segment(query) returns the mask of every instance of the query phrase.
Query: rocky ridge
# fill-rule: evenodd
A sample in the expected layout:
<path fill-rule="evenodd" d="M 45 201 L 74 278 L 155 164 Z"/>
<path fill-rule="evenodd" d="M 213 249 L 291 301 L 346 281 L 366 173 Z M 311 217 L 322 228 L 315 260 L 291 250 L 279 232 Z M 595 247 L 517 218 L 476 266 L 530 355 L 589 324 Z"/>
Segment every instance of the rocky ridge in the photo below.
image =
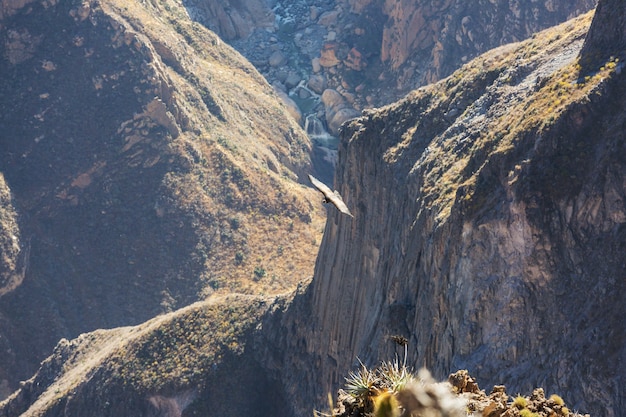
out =
<path fill-rule="evenodd" d="M 210 412 L 214 415 L 244 414 L 254 416 L 263 416 L 285 413 L 285 402 L 276 394 L 280 391 L 265 376 L 259 364 L 254 362 L 247 346 L 262 315 L 267 312 L 272 299 L 250 296 L 232 295 L 223 297 L 215 297 L 155 318 L 140 325 L 90 332 L 70 341 L 62 339 L 32 378 L 22 382 L 19 390 L 0 404 L 0 416 L 49 416 L 66 415 L 114 416 L 135 415 L 177 417 Z"/>
<path fill-rule="evenodd" d="M 0 1 L 0 223 L 0 398 L 16 389 L 19 380 L 30 377 L 61 337 L 71 339 L 89 330 L 136 324 L 220 292 L 277 294 L 293 288 L 297 282 L 310 277 L 325 214 L 317 193 L 297 181 L 311 170 L 309 139 L 289 116 L 271 87 L 243 57 L 203 26 L 190 20 L 179 2 L 71 1 Z"/>
<path fill-rule="evenodd" d="M 89 333 L 70 342 L 63 340 L 35 377 L 0 407 L 6 416 L 31 412 L 38 415 L 86 414 L 88 405 L 99 407 L 91 415 L 120 415 L 125 399 L 135 415 L 178 415 L 208 412 L 213 406 L 210 387 L 245 399 L 249 390 L 210 385 L 230 380 L 235 369 L 259 379 L 244 387 L 268 387 L 274 396 L 257 398 L 235 413 L 279 414 L 293 411 L 280 408 L 262 409 L 266 404 L 285 405 L 307 416 L 342 381 L 358 355 L 368 365 L 393 356 L 398 349 L 390 336 L 406 337 L 411 365 L 427 365 L 440 377 L 451 369 L 468 368 L 487 384 L 506 382 L 512 392 L 529 392 L 537 385 L 562 394 L 571 407 L 601 415 L 615 415 L 624 407 L 619 366 L 624 358 L 623 306 L 622 251 L 625 241 L 623 117 L 624 111 L 623 44 L 617 43 L 600 67 L 585 68 L 578 59 L 591 15 L 543 33 L 529 41 L 500 48 L 470 62 L 446 80 L 410 94 L 405 100 L 376 111 L 370 111 L 344 128 L 336 186 L 356 215 L 354 220 L 330 214 L 313 283 L 300 287 L 293 302 L 281 297 L 268 308 L 270 300 L 245 298 L 217 303 L 215 315 L 196 314 L 210 308 L 210 301 L 162 316 L 141 326 Z M 242 352 L 213 375 L 209 349 L 225 340 L 246 342 Z M 216 329 L 205 329 L 252 305 L 250 317 L 236 337 L 221 339 Z M 178 131 L 158 101 L 149 100 L 139 106 L 138 115 L 150 114 L 170 136 Z M 222 98 L 205 105 L 224 118 L 232 111 Z M 70 177 L 78 185 L 89 184 L 94 172 Z M 7 175 L 18 214 L 23 200 Z M 103 353 L 101 362 L 88 370 L 80 364 Z M 621 3 L 607 0 L 599 10 L 619 10 Z M 601 17 L 620 28 L 616 12 Z M 118 342 L 132 340 L 131 352 L 122 352 Z M 130 379 L 122 379 L 122 369 L 137 369 Z M 38 63 L 49 70 L 58 64 L 49 59 Z M 27 281 L 2 298 L 3 302 L 26 286 Z M 198 353 L 180 363 L 186 351 Z M 112 9 L 118 18 L 124 4 Z M 33 8 L 19 18 L 44 9 Z M 503 398 L 495 391 L 494 404 Z M 504 411 L 495 406 L 494 417 Z M 189 347 L 173 352 L 172 346 Z"/>
<path fill-rule="evenodd" d="M 440 82 L 415 91 L 396 104 L 368 112 L 343 127 L 335 185 L 354 214 L 354 219 L 330 213 L 310 289 L 266 325 L 277 338 L 265 341 L 276 351 L 291 352 L 276 358 L 273 367 L 296 405 L 300 396 L 316 400 L 322 408 L 326 392 L 334 392 L 358 358 L 369 367 L 398 353 L 388 336 L 397 335 L 407 338 L 410 365 L 430 368 L 439 380 L 455 369 L 468 369 L 478 380 L 495 385 L 505 381 L 512 392 L 530 392 L 534 385 L 562 395 L 572 408 L 600 416 L 617 416 L 624 407 L 623 376 L 618 365 L 624 361 L 624 266 L 626 207 L 623 124 L 626 111 L 623 64 L 626 50 L 621 31 L 608 32 L 611 43 L 594 44 L 595 35 L 582 47 L 592 17 L 590 13 L 519 43 L 500 47 L 475 59 Z M 595 21 L 609 26 L 593 26 L 590 33 L 623 26 L 623 2 L 603 1 Z M 594 52 L 606 58 L 592 67 L 583 65 Z M 297 413 L 304 413 L 309 403 L 303 402 Z"/>
<path fill-rule="evenodd" d="M 273 15 L 275 25 L 256 28 L 254 19 L 247 22 L 246 35 L 239 38 L 227 37 L 232 44 L 255 65 L 276 89 L 283 92 L 282 96 L 301 126 L 310 127 L 308 133 L 325 147 L 329 146 L 327 137 L 314 132 L 319 120 L 330 134 L 336 136 L 340 125 L 358 114 L 361 110 L 391 103 L 418 87 L 441 79 L 475 56 L 499 45 L 525 39 L 540 30 L 552 26 L 589 10 L 596 5 L 596 0 L 580 0 L 567 2 L 543 1 L 522 1 L 508 2 L 482 1 L 470 4 L 462 1 L 344 0 L 338 1 L 319 0 L 291 2 L 269 1 L 259 15 Z M 196 7 L 189 7 L 190 14 L 220 34 L 220 25 L 208 21 Z M 232 4 L 231 14 L 247 14 L 248 2 L 241 2 L 238 7 Z M 209 8 L 221 7 L 207 2 Z M 249 2 L 257 8 L 259 2 Z"/>

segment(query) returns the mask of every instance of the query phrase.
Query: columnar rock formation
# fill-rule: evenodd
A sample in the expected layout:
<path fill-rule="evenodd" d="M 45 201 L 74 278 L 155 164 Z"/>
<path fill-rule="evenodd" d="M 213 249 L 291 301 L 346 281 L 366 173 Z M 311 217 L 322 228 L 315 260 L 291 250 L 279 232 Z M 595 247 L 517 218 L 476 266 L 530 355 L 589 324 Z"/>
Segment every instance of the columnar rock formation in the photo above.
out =
<path fill-rule="evenodd" d="M 0 407 L 0 415 L 151 415 L 234 411 L 215 393 L 234 394 L 235 414 L 276 415 L 293 406 L 297 415 L 310 415 L 312 406 L 322 407 L 358 359 L 369 366 L 402 354 L 391 336 L 406 337 L 409 366 L 430 368 L 439 380 L 459 368 L 467 368 L 485 386 L 505 382 L 510 392 L 528 392 L 537 385 L 562 395 L 574 409 L 612 417 L 626 408 L 620 364 L 626 360 L 624 254 L 626 246 L 626 73 L 624 69 L 624 2 L 603 0 L 584 48 L 591 13 L 539 34 L 531 40 L 498 48 L 466 64 L 444 81 L 413 92 L 396 104 L 367 112 L 342 128 L 336 185 L 355 218 L 330 211 L 312 283 L 299 285 L 294 298 L 218 297 L 153 318 L 142 325 L 88 333 L 69 341 L 62 339 L 38 372 Z M 64 334 L 71 337 L 85 330 L 129 324 L 175 309 L 231 285 L 233 291 L 269 291 L 292 271 L 308 271 L 307 255 L 315 252 L 320 207 L 294 178 L 309 169 L 309 143 L 256 71 L 215 36 L 186 19 L 178 1 L 95 0 L 79 2 L 2 1 L 0 73 L 9 75 L 0 86 L 0 160 L 4 179 L 0 184 L 0 337 L 0 394 L 8 394 Z M 264 281 L 269 264 L 277 274 Z M 248 258 L 273 261 L 254 265 Z M 293 234 L 300 239 L 283 246 Z"/>
<path fill-rule="evenodd" d="M 335 391 L 358 359 L 371 366 L 400 352 L 388 336 L 401 335 L 408 339 L 409 364 L 429 367 L 440 378 L 457 369 L 467 369 L 486 385 L 505 382 L 512 391 L 526 392 L 536 385 L 561 394 L 577 409 L 601 416 L 618 416 L 625 407 L 624 376 L 618 364 L 626 359 L 624 255 L 626 244 L 626 152 L 623 127 L 626 117 L 626 74 L 623 70 L 623 43 L 614 43 L 606 53 L 615 57 L 589 72 L 576 63 L 592 16 L 588 15 L 537 35 L 533 40 L 496 49 L 466 65 L 442 82 L 415 92 L 398 103 L 366 114 L 344 127 L 335 184 L 354 214 L 354 219 L 330 213 L 311 286 L 278 320 L 277 342 L 288 354 L 277 359 L 290 363 L 283 374 L 290 396 L 316 397 L 322 407 L 326 393 Z M 623 28 L 624 3 L 607 1 L 614 10 L 596 21 Z M 294 390 L 296 380 L 308 382 Z"/>

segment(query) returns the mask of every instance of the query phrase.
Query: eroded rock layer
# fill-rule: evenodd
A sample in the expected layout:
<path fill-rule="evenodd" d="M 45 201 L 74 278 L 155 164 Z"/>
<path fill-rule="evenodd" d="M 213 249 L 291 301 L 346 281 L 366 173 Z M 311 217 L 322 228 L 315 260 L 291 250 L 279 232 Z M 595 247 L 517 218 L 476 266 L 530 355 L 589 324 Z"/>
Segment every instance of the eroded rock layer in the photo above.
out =
<path fill-rule="evenodd" d="M 538 386 L 563 395 L 573 408 L 600 416 L 618 416 L 624 408 L 623 373 L 617 365 L 625 359 L 624 299 L 626 288 L 624 277 L 626 237 L 626 151 L 624 138 L 626 78 L 623 70 L 624 42 L 614 42 L 604 62 L 591 69 L 581 65 L 592 46 L 579 56 L 591 19 L 590 14 L 536 35 L 532 40 L 495 49 L 466 65 L 441 82 L 412 93 L 399 103 L 367 113 L 344 127 L 335 185 L 354 214 L 354 219 L 332 213 L 328 220 L 311 287 L 279 318 L 280 341 L 286 352 L 301 351 L 300 356 L 280 358 L 292 364 L 283 375 L 290 395 L 314 396 L 322 407 L 326 392 L 334 392 L 358 357 L 370 367 L 401 352 L 389 336 L 398 335 L 408 338 L 409 362 L 416 367 L 427 366 L 440 378 L 457 369 L 467 369 L 486 385 L 505 382 L 513 391 L 524 392 Z M 621 18 L 625 6 L 618 1 L 602 5 L 613 11 L 598 22 Z M 294 380 L 309 381 L 296 390 Z M 612 21 L 621 28 L 626 22 Z"/>

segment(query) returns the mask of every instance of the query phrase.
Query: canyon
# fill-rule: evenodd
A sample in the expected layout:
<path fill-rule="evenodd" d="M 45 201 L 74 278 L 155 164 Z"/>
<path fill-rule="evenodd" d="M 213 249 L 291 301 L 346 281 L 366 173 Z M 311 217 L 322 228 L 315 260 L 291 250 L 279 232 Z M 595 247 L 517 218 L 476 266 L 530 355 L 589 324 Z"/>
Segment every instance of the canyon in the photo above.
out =
<path fill-rule="evenodd" d="M 290 93 L 266 82 L 262 60 L 250 63 L 227 44 L 254 40 L 263 31 L 269 43 L 281 43 L 272 19 L 290 35 L 300 23 L 281 20 L 281 3 L 251 2 L 234 15 L 241 2 L 228 2 L 220 10 L 209 3 L 165 1 L 2 1 L 0 27 L 3 40 L 0 131 L 2 177 L 0 183 L 0 395 L 0 416 L 115 415 L 305 415 L 328 406 L 327 395 L 341 387 L 347 374 L 363 363 L 370 367 L 403 354 L 393 337 L 407 339 L 406 361 L 414 370 L 426 366 L 439 381 L 458 369 L 466 369 L 485 387 L 506 383 L 508 393 L 530 393 L 537 386 L 562 396 L 573 410 L 612 417 L 626 406 L 620 365 L 626 360 L 624 317 L 626 228 L 625 110 L 626 8 L 620 0 L 601 0 L 594 14 L 591 2 L 572 2 L 569 10 L 550 2 L 483 2 L 484 19 L 502 10 L 506 34 L 495 29 L 493 41 L 521 41 L 500 46 L 478 43 L 455 62 L 434 61 L 433 49 L 424 48 L 428 70 L 412 72 L 405 97 L 379 108 L 358 107 L 327 79 L 327 103 L 345 100 L 355 112 L 339 127 L 335 175 L 322 172 L 311 142 L 281 95 Z M 455 16 L 461 26 L 466 12 L 454 1 L 435 2 L 417 12 L 403 14 L 389 2 L 353 1 L 307 7 L 306 19 L 340 22 L 342 4 L 353 18 L 382 6 L 402 31 L 409 27 L 400 16 Z M 354 218 L 324 207 L 305 179 L 310 172 L 333 180 Z M 417 55 L 410 42 L 385 49 L 390 74 L 398 74 Z M 524 39 L 543 10 L 574 18 Z M 461 44 L 478 33 L 468 18 Z M 340 79 L 338 64 L 323 68 Z M 387 39 L 394 39 L 394 25 L 385 25 Z M 218 25 L 217 36 L 202 25 Z"/>

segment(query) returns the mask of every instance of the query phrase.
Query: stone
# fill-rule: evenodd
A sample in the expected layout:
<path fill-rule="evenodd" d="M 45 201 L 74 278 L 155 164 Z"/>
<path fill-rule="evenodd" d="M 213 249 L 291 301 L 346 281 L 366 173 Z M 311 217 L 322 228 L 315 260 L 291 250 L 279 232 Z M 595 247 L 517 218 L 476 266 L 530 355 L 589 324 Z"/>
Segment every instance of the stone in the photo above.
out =
<path fill-rule="evenodd" d="M 290 71 L 287 76 L 285 80 L 285 84 L 288 89 L 291 89 L 295 87 L 300 83 L 301 79 L 300 75 L 292 71 Z"/>
<path fill-rule="evenodd" d="M 286 57 L 281 51 L 277 50 L 272 53 L 269 58 L 268 62 L 271 67 L 279 67 L 283 65 L 287 62 L 287 58 Z"/>
<path fill-rule="evenodd" d="M 356 71 L 360 71 L 364 68 L 365 64 L 362 58 L 362 54 L 354 46 L 349 52 L 347 57 L 344 61 L 344 63 L 347 67 Z"/>
<path fill-rule="evenodd" d="M 319 73 L 321 70 L 320 58 L 318 57 L 316 57 L 311 60 L 312 71 L 315 73 Z"/>
<path fill-rule="evenodd" d="M 351 107 L 343 107 L 335 111 L 330 113 L 330 119 L 329 117 L 329 113 L 327 113 L 327 122 L 329 130 L 332 134 L 337 135 L 339 132 L 339 128 L 347 121 L 359 116 L 360 114 L 358 111 Z"/>
<path fill-rule="evenodd" d="M 338 17 L 340 12 L 337 10 L 330 10 L 332 11 L 328 11 L 321 14 L 317 22 L 320 25 L 328 27 L 333 26 L 337 24 Z"/>
<path fill-rule="evenodd" d="M 339 127 L 345 122 L 359 115 L 358 111 L 355 110 L 339 92 L 333 89 L 326 89 L 323 93 L 321 97 L 325 109 L 326 119 L 330 133 L 334 135 L 338 134 Z"/>
<path fill-rule="evenodd" d="M 304 100 L 307 99 L 311 98 L 312 95 L 310 91 L 305 88 L 299 87 L 297 90 L 297 94 L 299 98 Z"/>
<path fill-rule="evenodd" d="M 327 89 L 322 93 L 321 99 L 326 108 L 331 108 L 336 107 L 344 102 L 342 95 L 334 89 Z"/>
<path fill-rule="evenodd" d="M 277 95 L 285 106 L 289 114 L 298 124 L 302 124 L 302 114 L 297 104 L 294 100 L 290 98 L 288 94 L 283 91 L 279 90 L 275 90 Z"/>
<path fill-rule="evenodd" d="M 322 94 L 326 88 L 327 84 L 326 77 L 320 74 L 315 74 L 310 76 L 307 83 L 307 87 L 314 92 L 318 94 Z"/>
<path fill-rule="evenodd" d="M 331 42 L 326 42 L 323 46 L 322 50 L 320 51 L 320 55 L 319 62 L 322 67 L 333 67 L 339 64 L 340 62 L 336 55 L 336 51 L 338 47 L 337 43 Z"/>

